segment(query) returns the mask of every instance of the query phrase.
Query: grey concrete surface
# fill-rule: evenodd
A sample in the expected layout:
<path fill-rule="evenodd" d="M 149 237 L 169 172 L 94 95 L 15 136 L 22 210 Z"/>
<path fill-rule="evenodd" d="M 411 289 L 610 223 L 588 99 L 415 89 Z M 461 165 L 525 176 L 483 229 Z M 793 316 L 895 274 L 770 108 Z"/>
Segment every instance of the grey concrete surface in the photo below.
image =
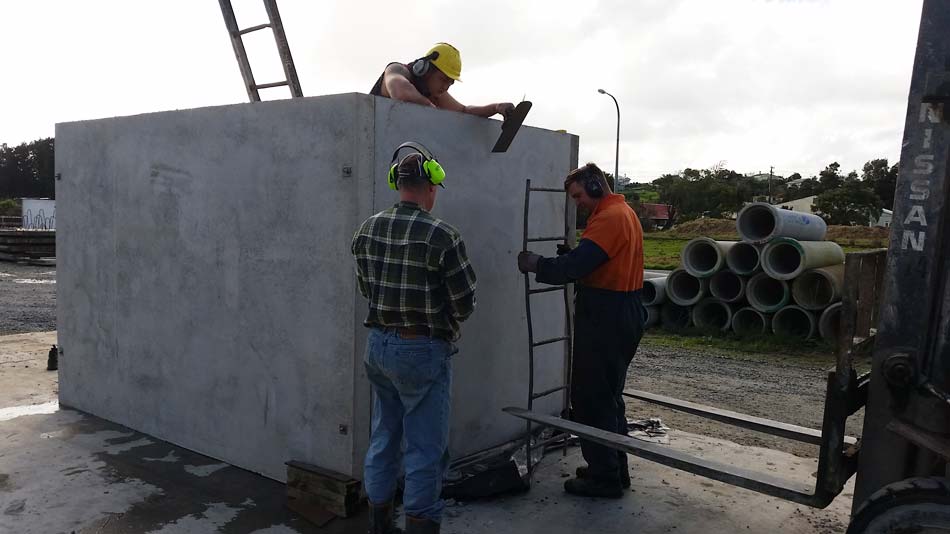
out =
<path fill-rule="evenodd" d="M 465 326 L 456 363 L 452 452 L 457 457 L 509 440 L 522 428 L 516 420 L 497 416 L 501 406 L 526 403 L 527 369 L 523 280 L 514 265 L 520 248 L 525 178 L 553 188 L 576 162 L 577 137 L 533 128 L 523 128 L 507 154 L 490 154 L 500 122 L 352 94 L 141 115 L 57 125 L 58 275 L 58 329 L 65 356 L 61 362 L 61 403 L 226 462 L 283 481 L 285 460 L 302 460 L 359 478 L 368 433 L 369 394 L 362 368 L 365 304 L 356 291 L 349 248 L 353 231 L 363 218 L 394 203 L 397 196 L 384 185 L 393 147 L 408 139 L 428 144 L 449 174 L 434 213 L 461 229 L 479 276 L 478 311 Z M 564 196 L 551 194 L 532 203 L 532 233 L 563 232 Z M 563 307 L 555 294 L 538 296 L 535 321 L 538 338 L 555 336 L 563 327 Z M 554 345 L 539 351 L 538 389 L 560 384 L 564 348 Z M 544 409 L 557 412 L 560 399 L 550 398 Z"/>
<path fill-rule="evenodd" d="M 285 489 L 282 484 L 81 412 L 39 405 L 42 409 L 12 411 L 6 398 L 0 398 L 0 531 L 21 534 L 205 534 L 217 532 L 231 534 L 361 534 L 366 531 L 365 514 L 348 520 L 336 519 L 321 530 L 285 509 Z M 564 458 L 558 451 L 544 458 L 530 492 L 468 503 L 449 503 L 442 531 L 447 534 L 532 533 L 568 534 L 573 532 L 706 534 L 712 532 L 749 532 L 755 534 L 829 534 L 843 532 L 848 520 L 851 486 L 827 510 L 816 510 L 780 501 L 631 458 L 633 489 L 620 500 L 593 500 L 565 495 L 560 487 L 567 476 L 583 461 L 575 448 Z M 808 481 L 816 466 L 816 460 L 673 431 L 671 447 Z"/>

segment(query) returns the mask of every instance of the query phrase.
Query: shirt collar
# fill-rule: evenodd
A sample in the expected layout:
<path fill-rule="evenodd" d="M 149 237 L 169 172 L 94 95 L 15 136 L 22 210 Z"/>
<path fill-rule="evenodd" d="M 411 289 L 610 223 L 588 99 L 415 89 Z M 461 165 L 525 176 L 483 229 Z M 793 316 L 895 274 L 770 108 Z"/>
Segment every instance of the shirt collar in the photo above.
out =
<path fill-rule="evenodd" d="M 414 202 L 406 201 L 400 201 L 394 206 L 397 208 L 401 208 L 414 210 L 425 211 L 420 205 Z"/>
<path fill-rule="evenodd" d="M 626 203 L 626 199 L 623 195 L 614 193 L 610 193 L 601 200 L 591 215 L 596 214 L 604 209 L 610 205 L 622 203 Z"/>

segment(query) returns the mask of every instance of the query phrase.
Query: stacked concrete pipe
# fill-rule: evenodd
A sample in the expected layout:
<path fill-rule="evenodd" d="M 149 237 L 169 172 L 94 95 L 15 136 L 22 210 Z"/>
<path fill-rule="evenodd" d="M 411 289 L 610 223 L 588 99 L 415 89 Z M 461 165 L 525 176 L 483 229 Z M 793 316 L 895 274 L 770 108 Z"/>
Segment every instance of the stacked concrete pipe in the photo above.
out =
<path fill-rule="evenodd" d="M 736 242 L 730 241 L 717 241 L 707 237 L 700 237 L 690 240 L 681 251 L 681 267 L 696 278 L 709 278 L 726 267 L 726 256 L 728 252 Z"/>
<path fill-rule="evenodd" d="M 840 323 L 842 307 L 842 303 L 838 302 L 826 308 L 821 314 L 819 318 L 818 325 L 819 333 L 822 339 L 829 342 L 836 342 L 840 329 Z"/>
<path fill-rule="evenodd" d="M 803 273 L 793 281 L 792 292 L 793 298 L 796 304 L 806 309 L 815 311 L 825 309 L 841 299 L 843 290 L 844 276 L 844 264 L 839 264 L 810 270 Z"/>
<path fill-rule="evenodd" d="M 764 313 L 750 306 L 739 309 L 733 314 L 732 323 L 732 331 L 741 336 L 758 335 L 763 335 L 771 332 L 771 326 L 772 314 Z"/>
<path fill-rule="evenodd" d="M 843 264 L 845 259 L 844 252 L 837 243 L 826 241 L 802 241 L 785 237 L 780 237 L 769 242 L 761 252 L 761 262 L 763 270 L 771 277 L 783 280 L 792 280 L 808 270 L 835 265 Z"/>
<path fill-rule="evenodd" d="M 774 334 L 787 337 L 796 337 L 806 339 L 811 339 L 817 333 L 818 323 L 814 314 L 810 311 L 795 305 L 791 305 L 783 308 L 774 314 L 772 321 L 772 329 Z"/>
<path fill-rule="evenodd" d="M 693 324 L 700 329 L 728 331 L 731 327 L 733 316 L 733 310 L 729 304 L 718 299 L 712 298 L 706 298 L 694 306 L 692 313 Z"/>
<path fill-rule="evenodd" d="M 726 252 L 726 262 L 729 269 L 739 275 L 746 276 L 750 276 L 756 273 L 760 268 L 760 252 L 761 246 L 746 242 L 737 242 Z"/>
<path fill-rule="evenodd" d="M 707 329 L 730 330 L 740 335 L 760 335 L 772 332 L 787 336 L 816 337 L 820 329 L 823 337 L 835 336 L 839 307 L 835 305 L 842 297 L 844 277 L 844 251 L 835 243 L 825 241 L 827 224 L 816 215 L 782 209 L 766 203 L 753 203 L 743 208 L 737 216 L 736 229 L 742 241 L 721 241 L 706 236 L 689 240 L 680 253 L 681 266 L 664 279 L 646 280 L 643 293 L 645 305 L 661 305 L 660 321 L 667 329 L 680 329 L 691 325 Z M 819 322 L 819 318 L 827 309 L 827 318 Z M 669 302 L 663 301 L 663 289 Z"/>
<path fill-rule="evenodd" d="M 781 209 L 767 203 L 758 202 L 747 205 L 738 214 L 736 223 L 738 232 L 743 241 L 755 244 L 763 244 L 779 237 L 787 237 L 805 241 L 820 241 L 824 239 L 827 231 L 827 226 L 823 219 L 815 215 L 811 214 Z"/>
<path fill-rule="evenodd" d="M 671 272 L 667 280 L 666 288 L 668 297 L 672 302 L 681 306 L 693 306 L 703 299 L 707 295 L 709 278 L 698 278 L 692 275 L 684 269 L 680 268 Z"/>
<path fill-rule="evenodd" d="M 751 278 L 748 282 L 746 289 L 746 295 L 750 306 L 764 313 L 773 313 L 786 306 L 789 302 L 791 298 L 791 292 L 786 281 L 770 277 L 767 273 L 759 273 Z"/>
<path fill-rule="evenodd" d="M 712 297 L 716 298 L 728 303 L 740 303 L 745 297 L 747 279 L 729 270 L 723 270 L 718 272 L 710 278 L 709 287 L 709 291 Z"/>
<path fill-rule="evenodd" d="M 689 307 L 679 305 L 674 302 L 666 302 L 660 308 L 661 326 L 665 329 L 673 331 L 681 330 L 689 327 L 692 323 L 691 311 Z"/>
<path fill-rule="evenodd" d="M 641 293 L 641 299 L 644 306 L 658 306 L 667 301 L 667 291 L 666 289 L 668 276 L 661 278 L 654 278 L 644 279 L 643 286 Z"/>

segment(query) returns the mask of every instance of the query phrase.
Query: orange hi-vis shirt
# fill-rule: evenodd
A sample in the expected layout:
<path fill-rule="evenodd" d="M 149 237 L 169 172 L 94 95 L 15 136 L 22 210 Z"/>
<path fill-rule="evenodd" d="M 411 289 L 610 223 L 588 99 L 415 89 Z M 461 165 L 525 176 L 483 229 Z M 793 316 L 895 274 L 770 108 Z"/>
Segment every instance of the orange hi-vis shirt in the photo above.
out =
<path fill-rule="evenodd" d="M 588 219 L 586 228 L 581 237 L 597 244 L 608 255 L 608 260 L 579 282 L 583 285 L 589 287 L 624 292 L 639 290 L 643 287 L 643 231 L 637 215 L 627 203 L 625 197 L 619 194 L 610 194 L 603 198 Z"/>

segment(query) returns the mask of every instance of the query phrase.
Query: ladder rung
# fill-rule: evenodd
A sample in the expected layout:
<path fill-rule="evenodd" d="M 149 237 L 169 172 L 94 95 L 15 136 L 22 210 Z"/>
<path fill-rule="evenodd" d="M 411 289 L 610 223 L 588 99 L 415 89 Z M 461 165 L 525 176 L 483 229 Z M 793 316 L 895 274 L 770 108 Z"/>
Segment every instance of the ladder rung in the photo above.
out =
<path fill-rule="evenodd" d="M 530 191 L 545 192 L 567 193 L 564 189 L 554 188 L 530 188 Z"/>
<path fill-rule="evenodd" d="M 561 341 L 565 341 L 571 339 L 567 336 L 560 336 L 562 337 L 557 337 L 549 339 L 544 340 L 536 343 L 532 343 L 532 347 L 536 347 Z"/>
<path fill-rule="evenodd" d="M 276 82 L 264 84 L 254 85 L 253 87 L 256 89 L 263 89 L 276 87 L 285 86 L 289 85 L 289 82 L 285 80 L 281 82 Z"/>
<path fill-rule="evenodd" d="M 531 399 L 534 400 L 551 394 L 562 390 L 566 390 L 568 386 L 561 386 L 554 388 L 535 394 L 531 395 Z"/>
<path fill-rule="evenodd" d="M 268 24 L 263 24 L 251 27 L 238 31 L 238 35 L 242 35 L 256 31 L 266 28 L 270 28 L 272 24 L 266 23 Z"/>
<path fill-rule="evenodd" d="M 538 289 L 529 289 L 528 294 L 534 294 L 550 292 L 557 291 L 565 290 L 567 286 L 561 285 L 557 285 L 559 286 L 554 286 L 546 288 Z"/>
<path fill-rule="evenodd" d="M 527 241 L 530 242 L 559 241 L 566 241 L 568 237 L 562 236 L 557 237 L 542 237 L 528 238 Z"/>

